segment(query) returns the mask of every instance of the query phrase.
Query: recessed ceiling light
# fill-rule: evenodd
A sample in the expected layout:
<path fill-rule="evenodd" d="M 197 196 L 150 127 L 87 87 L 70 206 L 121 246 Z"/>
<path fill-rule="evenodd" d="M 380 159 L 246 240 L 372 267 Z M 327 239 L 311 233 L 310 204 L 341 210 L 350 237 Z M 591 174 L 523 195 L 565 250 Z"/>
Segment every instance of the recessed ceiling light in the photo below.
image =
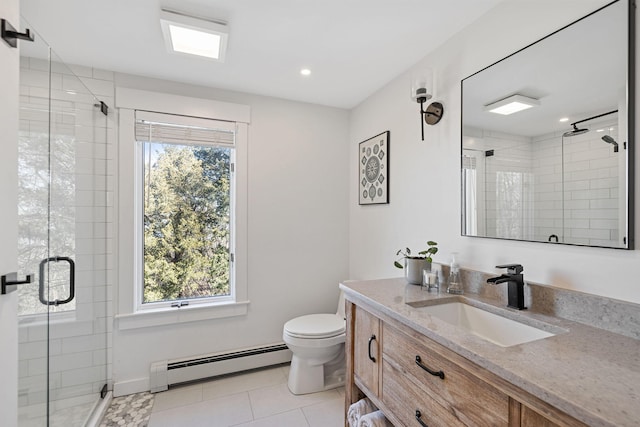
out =
<path fill-rule="evenodd" d="M 603 129 L 597 129 L 596 132 L 602 132 L 605 130 Z"/>
<path fill-rule="evenodd" d="M 176 53 L 200 56 L 223 62 L 225 58 L 228 35 L 228 30 L 225 22 L 215 21 L 201 19 L 175 12 L 164 10 L 161 11 L 161 25 L 166 46 L 169 52 Z"/>
<path fill-rule="evenodd" d="M 570 119 L 566 117 L 562 117 L 564 118 L 559 119 L 559 122 L 568 122 L 569 120 Z"/>
<path fill-rule="evenodd" d="M 304 76 L 309 76 L 311 74 L 311 70 L 307 68 L 303 68 L 300 70 L 300 74 Z"/>
<path fill-rule="evenodd" d="M 535 106 L 540 105 L 540 101 L 536 99 L 531 98 L 520 95 L 513 95 L 485 106 L 483 110 L 502 115 L 509 115 Z"/>

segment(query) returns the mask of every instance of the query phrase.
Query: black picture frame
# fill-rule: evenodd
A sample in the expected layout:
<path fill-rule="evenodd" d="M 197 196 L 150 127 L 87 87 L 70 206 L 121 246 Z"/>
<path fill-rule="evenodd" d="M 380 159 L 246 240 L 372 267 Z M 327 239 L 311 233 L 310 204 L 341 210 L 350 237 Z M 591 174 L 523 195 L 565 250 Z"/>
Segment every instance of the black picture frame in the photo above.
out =
<path fill-rule="evenodd" d="M 359 205 L 389 204 L 389 153 L 390 131 L 385 131 L 366 140 L 359 143 L 358 154 L 358 191 Z"/>

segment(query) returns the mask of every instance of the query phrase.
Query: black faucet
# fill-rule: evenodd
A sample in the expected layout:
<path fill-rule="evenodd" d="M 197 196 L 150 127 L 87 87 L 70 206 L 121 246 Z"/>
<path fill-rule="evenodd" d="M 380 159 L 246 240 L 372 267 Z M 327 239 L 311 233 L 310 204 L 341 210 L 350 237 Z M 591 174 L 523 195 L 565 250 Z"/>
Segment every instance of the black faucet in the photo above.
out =
<path fill-rule="evenodd" d="M 522 271 L 523 271 L 523 266 L 519 264 L 509 264 L 505 265 L 499 265 L 495 268 L 507 268 L 507 273 L 497 277 L 490 278 L 486 281 L 491 284 L 508 283 L 508 307 L 520 310 L 526 309 L 524 302 L 524 283 Z"/>

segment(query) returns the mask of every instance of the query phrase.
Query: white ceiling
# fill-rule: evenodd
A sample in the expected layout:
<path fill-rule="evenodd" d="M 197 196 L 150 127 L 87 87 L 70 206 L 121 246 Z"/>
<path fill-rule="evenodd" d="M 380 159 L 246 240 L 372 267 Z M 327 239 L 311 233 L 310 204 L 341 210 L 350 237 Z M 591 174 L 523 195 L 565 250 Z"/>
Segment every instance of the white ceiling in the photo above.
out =
<path fill-rule="evenodd" d="M 394 78 L 409 68 L 453 35 L 503 0 L 119 0 L 21 0 L 21 13 L 33 28 L 49 43 L 64 62 L 175 81 L 351 109 Z M 221 63 L 169 54 L 164 47 L 159 18 L 160 8 L 167 8 L 206 18 L 227 21 L 230 29 L 229 44 L 226 62 Z M 298 73 L 303 66 L 312 69 L 311 77 L 303 77 Z"/>

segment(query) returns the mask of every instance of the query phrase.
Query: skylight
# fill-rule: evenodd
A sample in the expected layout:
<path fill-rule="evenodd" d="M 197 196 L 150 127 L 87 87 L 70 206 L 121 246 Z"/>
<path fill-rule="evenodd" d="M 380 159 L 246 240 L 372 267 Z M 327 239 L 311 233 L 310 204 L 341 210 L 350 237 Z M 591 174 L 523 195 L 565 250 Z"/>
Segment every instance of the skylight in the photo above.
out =
<path fill-rule="evenodd" d="M 169 52 L 182 54 L 193 55 L 204 57 L 224 63 L 225 58 L 228 34 L 227 27 L 225 23 L 201 19 L 178 13 L 163 10 L 161 13 L 161 25 L 166 46 Z"/>

